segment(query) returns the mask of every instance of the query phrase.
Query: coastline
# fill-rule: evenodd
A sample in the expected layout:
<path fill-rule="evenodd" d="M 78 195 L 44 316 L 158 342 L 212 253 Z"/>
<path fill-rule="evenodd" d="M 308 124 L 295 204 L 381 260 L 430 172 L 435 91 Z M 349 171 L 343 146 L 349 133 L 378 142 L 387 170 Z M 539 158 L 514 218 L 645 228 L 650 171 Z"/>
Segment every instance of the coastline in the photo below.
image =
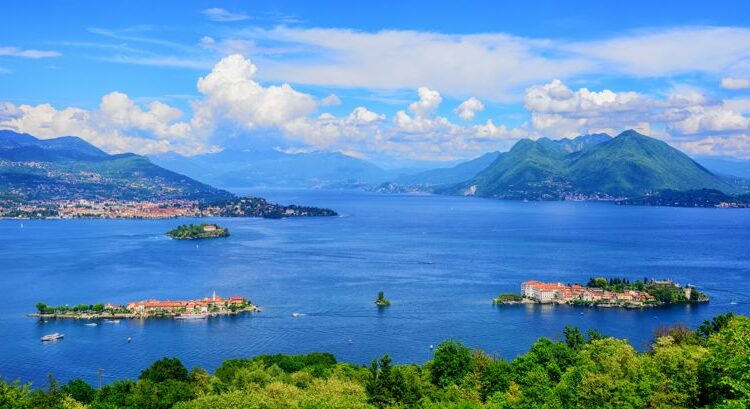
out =
<path fill-rule="evenodd" d="M 141 314 L 137 313 L 108 313 L 104 314 L 88 313 L 56 313 L 52 314 L 30 313 L 25 315 L 28 317 L 43 319 L 69 319 L 92 320 L 130 319 L 148 319 L 171 318 L 179 317 L 182 313 Z M 234 311 L 219 311 L 205 314 L 208 317 L 239 315 L 245 313 L 262 312 L 261 308 L 255 305 L 251 305 L 242 309 Z"/>

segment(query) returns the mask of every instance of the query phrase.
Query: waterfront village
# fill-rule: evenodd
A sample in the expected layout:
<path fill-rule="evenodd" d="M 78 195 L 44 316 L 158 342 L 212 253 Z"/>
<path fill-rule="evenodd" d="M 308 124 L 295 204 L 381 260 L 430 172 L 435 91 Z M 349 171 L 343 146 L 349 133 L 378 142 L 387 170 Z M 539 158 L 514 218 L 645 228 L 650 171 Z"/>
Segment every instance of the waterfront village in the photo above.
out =
<path fill-rule="evenodd" d="M 682 286 L 670 280 L 639 280 L 632 282 L 626 279 L 616 278 L 607 280 L 603 278 L 591 278 L 587 285 L 574 284 L 550 283 L 532 280 L 521 282 L 521 294 L 502 294 L 492 301 L 496 304 L 516 304 L 520 303 L 541 304 L 556 304 L 585 305 L 608 307 L 638 308 L 683 303 L 694 303 L 707 302 L 710 298 L 691 285 Z"/>
<path fill-rule="evenodd" d="M 108 303 L 104 304 L 68 306 L 51 306 L 41 303 L 36 304 L 37 312 L 28 316 L 43 318 L 105 319 L 126 319 L 165 318 L 186 319 L 205 318 L 210 316 L 227 315 L 233 315 L 245 312 L 257 312 L 261 310 L 249 300 L 242 296 L 234 296 L 227 298 L 222 298 L 214 292 L 212 296 L 200 299 L 188 300 L 158 300 L 154 299 L 132 302 L 122 305 Z"/>

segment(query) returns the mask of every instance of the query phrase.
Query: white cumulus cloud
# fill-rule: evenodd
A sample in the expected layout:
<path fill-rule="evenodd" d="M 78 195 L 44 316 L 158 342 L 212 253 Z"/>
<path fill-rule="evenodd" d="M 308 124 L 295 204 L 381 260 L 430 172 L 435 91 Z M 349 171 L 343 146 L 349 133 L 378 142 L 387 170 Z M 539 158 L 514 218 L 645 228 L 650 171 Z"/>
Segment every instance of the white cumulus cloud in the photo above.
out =
<path fill-rule="evenodd" d="M 720 84 L 722 88 L 733 90 L 737 90 L 746 89 L 750 88 L 750 79 L 744 78 L 723 77 Z"/>
<path fill-rule="evenodd" d="M 477 112 L 482 112 L 485 108 L 483 103 L 475 97 L 472 97 L 462 102 L 455 111 L 458 116 L 465 121 L 469 121 L 473 120 Z"/>

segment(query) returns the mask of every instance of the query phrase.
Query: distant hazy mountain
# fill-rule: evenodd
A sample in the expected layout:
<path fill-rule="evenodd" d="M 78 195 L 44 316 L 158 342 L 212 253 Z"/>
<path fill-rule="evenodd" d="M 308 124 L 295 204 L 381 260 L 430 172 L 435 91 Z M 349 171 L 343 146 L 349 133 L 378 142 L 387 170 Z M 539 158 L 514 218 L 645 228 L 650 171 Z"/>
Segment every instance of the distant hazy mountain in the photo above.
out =
<path fill-rule="evenodd" d="M 706 157 L 704 156 L 695 158 L 696 161 L 708 169 L 715 173 L 736 176 L 744 178 L 750 178 L 750 160 L 733 159 L 717 157 Z"/>
<path fill-rule="evenodd" d="M 441 168 L 428 170 L 409 175 L 400 176 L 393 181 L 400 185 L 418 185 L 427 186 L 456 183 L 462 182 L 471 178 L 491 164 L 501 154 L 498 152 L 490 152 L 479 157 L 448 168 Z"/>
<path fill-rule="evenodd" d="M 5 198 L 44 200 L 71 199 L 125 199 L 148 200 L 181 199 L 209 201 L 227 199 L 233 197 L 229 192 L 217 189 L 177 173 L 162 168 L 150 162 L 147 158 L 133 154 L 110 155 L 77 137 L 63 137 L 51 139 L 39 139 L 27 134 L 22 134 L 7 130 L 0 130 L 0 194 Z"/>
<path fill-rule="evenodd" d="M 290 154 L 273 150 L 226 150 L 221 152 L 187 157 L 173 153 L 151 156 L 154 163 L 214 185 L 227 187 L 268 186 L 313 187 L 352 183 L 378 183 L 391 177 L 395 172 L 385 170 L 367 161 L 335 152 L 315 152 Z"/>
<path fill-rule="evenodd" d="M 642 135 L 630 129 L 615 137 L 593 136 L 579 143 L 554 141 L 544 138 L 535 141 L 522 140 L 515 144 L 509 152 L 502 154 L 489 166 L 470 180 L 459 184 L 438 189 L 441 193 L 470 194 L 487 197 L 527 199 L 559 199 L 572 194 L 591 196 L 635 196 L 663 190 L 682 191 L 700 189 L 715 189 L 729 193 L 735 191 L 734 187 L 678 150 L 659 140 Z"/>

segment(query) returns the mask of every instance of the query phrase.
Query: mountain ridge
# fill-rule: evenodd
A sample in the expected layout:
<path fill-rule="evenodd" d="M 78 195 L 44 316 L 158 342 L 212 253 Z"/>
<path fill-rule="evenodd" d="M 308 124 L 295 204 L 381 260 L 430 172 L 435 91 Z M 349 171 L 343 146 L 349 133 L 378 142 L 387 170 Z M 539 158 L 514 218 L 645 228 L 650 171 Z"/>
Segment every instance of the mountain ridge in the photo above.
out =
<path fill-rule="evenodd" d="M 233 194 L 155 165 L 146 157 L 130 153 L 110 155 L 80 138 L 70 136 L 48 139 L 42 139 L 8 130 L 0 130 L 0 191 L 4 196 L 18 200 L 75 200 L 80 199 L 103 200 L 185 200 L 208 201 L 232 199 Z"/>
<path fill-rule="evenodd" d="M 702 166 L 685 154 L 664 142 L 641 134 L 633 130 L 627 130 L 613 138 L 597 137 L 598 142 L 569 153 L 562 144 L 543 137 L 535 141 L 523 139 L 470 180 L 451 186 L 444 186 L 436 189 L 436 193 L 453 194 L 464 194 L 496 198 L 538 200 L 558 200 L 573 196 L 601 198 L 638 196 L 662 190 L 693 190 L 705 188 L 734 193 L 734 187 Z"/>

